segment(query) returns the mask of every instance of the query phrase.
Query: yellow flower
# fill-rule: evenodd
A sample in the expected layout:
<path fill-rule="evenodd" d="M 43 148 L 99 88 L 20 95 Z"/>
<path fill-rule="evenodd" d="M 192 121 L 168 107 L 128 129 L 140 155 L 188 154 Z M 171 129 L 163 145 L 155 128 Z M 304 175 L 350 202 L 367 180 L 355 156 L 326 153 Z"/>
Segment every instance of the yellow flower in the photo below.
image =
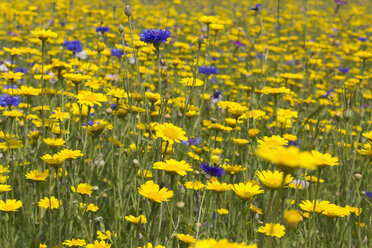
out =
<path fill-rule="evenodd" d="M 258 232 L 266 234 L 268 236 L 280 238 L 284 236 L 285 232 L 285 228 L 283 225 L 276 223 L 278 224 L 272 223 L 266 223 L 265 226 L 261 226 L 258 230 Z"/>
<path fill-rule="evenodd" d="M 283 218 L 284 222 L 287 227 L 296 228 L 297 228 L 298 224 L 303 220 L 303 218 L 297 210 L 290 210 L 286 209 L 284 213 Z"/>
<path fill-rule="evenodd" d="M 260 146 L 264 146 L 272 148 L 283 146 L 288 144 L 288 140 L 285 139 L 279 136 L 275 135 L 274 135 L 270 137 L 268 137 L 266 136 L 261 139 L 257 141 L 259 145 Z"/>
<path fill-rule="evenodd" d="M 222 183 L 222 185 L 217 179 L 213 179 L 213 178 L 208 182 L 207 187 L 207 189 L 213 191 L 217 193 L 221 193 L 231 189 L 231 185 L 226 183 Z"/>
<path fill-rule="evenodd" d="M 64 160 L 69 160 L 78 159 L 76 158 L 80 157 L 85 155 L 79 150 L 75 150 L 65 149 L 58 152 L 58 157 L 59 157 Z"/>
<path fill-rule="evenodd" d="M 192 86 L 194 81 L 194 78 L 193 77 L 189 77 L 187 78 L 182 78 L 180 82 L 182 84 L 186 86 Z M 203 81 L 199 79 L 195 79 L 195 80 L 194 86 L 196 87 L 201 86 L 205 83 Z"/>
<path fill-rule="evenodd" d="M 85 80 L 89 80 L 91 77 L 88 75 L 83 75 L 79 73 L 67 73 L 63 75 L 63 77 L 69 80 L 74 84 L 76 85 L 80 84 Z"/>
<path fill-rule="evenodd" d="M 49 197 L 51 198 L 45 197 L 38 202 L 38 206 L 43 208 L 46 209 L 59 209 L 59 206 L 63 203 L 53 196 Z"/>
<path fill-rule="evenodd" d="M 248 245 L 245 243 L 244 242 L 240 243 L 235 243 L 231 242 L 226 239 L 223 239 L 218 241 L 214 239 L 203 239 L 205 240 L 200 240 L 197 242 L 195 247 L 198 248 L 241 248 L 257 248 L 257 246 L 256 244 Z M 190 248 L 192 247 L 191 245 Z"/>
<path fill-rule="evenodd" d="M 45 41 L 49 38 L 57 38 L 57 33 L 53 32 L 52 31 L 38 28 L 35 28 L 37 29 L 31 31 L 31 34 L 35 37 L 39 38 L 40 40 Z"/>
<path fill-rule="evenodd" d="M 315 212 L 320 213 L 325 210 L 325 208 L 331 203 L 328 201 L 323 201 L 319 202 L 319 201 L 314 202 L 314 200 L 312 202 L 308 200 L 304 201 L 302 201 L 299 205 L 301 209 L 305 211 L 310 212 L 312 213 L 314 210 L 314 204 L 315 202 Z"/>
<path fill-rule="evenodd" d="M 226 209 L 222 209 L 224 208 L 220 209 L 217 209 L 218 214 L 221 215 L 226 215 L 230 212 Z"/>
<path fill-rule="evenodd" d="M 93 187 L 90 185 L 86 183 L 81 183 L 81 185 L 80 183 L 75 191 L 75 187 L 72 186 L 71 188 L 73 192 L 76 192 L 83 195 L 84 194 L 91 195 L 92 193 Z"/>
<path fill-rule="evenodd" d="M 63 138 L 44 138 L 42 141 L 44 142 L 50 147 L 54 149 L 58 148 L 60 146 L 64 146 L 65 144 L 65 140 L 64 142 Z"/>
<path fill-rule="evenodd" d="M 137 217 L 136 217 L 132 215 L 128 215 L 130 216 L 125 216 L 125 220 L 136 224 L 145 224 L 147 223 L 147 219 L 144 215 L 140 215 Z"/>
<path fill-rule="evenodd" d="M 354 213 L 356 216 L 360 216 L 358 215 L 362 212 L 362 208 L 358 208 L 352 207 L 348 205 L 347 204 L 344 208 L 350 211 L 350 213 Z"/>
<path fill-rule="evenodd" d="M 138 177 L 142 177 L 143 175 L 143 178 L 152 178 L 152 172 L 148 170 L 144 170 L 146 169 L 142 170 L 144 171 L 138 170 L 137 175 Z"/>
<path fill-rule="evenodd" d="M 81 246 L 85 246 L 86 244 L 85 240 L 81 239 L 74 239 L 74 238 L 70 240 L 66 240 L 61 244 L 64 245 L 71 247 L 76 246 L 78 247 Z"/>
<path fill-rule="evenodd" d="M 173 197 L 173 191 L 169 190 L 168 192 L 168 189 L 164 187 L 160 189 L 160 185 L 156 184 L 151 180 L 144 183 L 146 184 L 141 185 L 138 189 L 139 194 L 148 199 L 152 202 L 155 203 L 161 203 L 165 201 L 169 201 L 170 200 L 168 199 Z"/>
<path fill-rule="evenodd" d="M 48 118 L 52 118 L 57 120 L 58 121 L 63 121 L 65 119 L 69 119 L 70 117 L 70 113 L 66 112 L 62 112 L 60 108 L 56 108 L 53 112 L 53 114 Z"/>
<path fill-rule="evenodd" d="M 9 212 L 16 212 L 18 209 L 19 208 L 23 206 L 22 201 L 14 199 L 6 199 L 6 202 L 5 202 L 2 200 L 0 200 L 0 211 Z"/>
<path fill-rule="evenodd" d="M 291 175 L 287 174 L 283 180 L 284 174 L 284 172 L 280 172 L 276 170 L 273 172 L 268 170 L 266 171 L 258 171 L 257 170 L 256 175 L 265 187 L 272 190 L 276 190 L 280 188 L 285 186 L 293 181 L 293 177 Z"/>
<path fill-rule="evenodd" d="M 312 154 L 315 160 L 317 168 L 323 168 L 327 166 L 334 166 L 340 164 L 338 163 L 338 159 L 337 157 L 333 157 L 329 154 L 327 153 L 323 154 L 317 151 L 314 151 L 313 149 Z"/>
<path fill-rule="evenodd" d="M 257 129 L 249 129 L 248 132 L 248 136 L 252 139 L 257 136 L 257 134 L 261 131 Z"/>
<path fill-rule="evenodd" d="M 275 164 L 279 168 L 285 171 L 290 171 L 299 168 L 312 169 L 316 169 L 315 161 L 311 153 L 307 152 L 301 152 L 298 148 L 293 146 L 287 147 L 283 147 L 279 146 L 274 149 L 270 146 L 261 146 L 256 150 L 256 154 L 262 158 L 271 162 Z"/>
<path fill-rule="evenodd" d="M 47 176 L 48 178 L 49 170 L 45 170 L 44 172 L 40 172 L 37 170 L 33 170 L 31 171 L 25 175 L 26 179 L 36 181 L 46 181 Z"/>
<path fill-rule="evenodd" d="M 89 205 L 82 203 L 80 203 L 80 207 L 83 208 L 85 208 L 86 213 L 87 212 L 91 211 L 89 212 L 95 212 L 99 210 L 99 207 L 94 205 L 95 204 L 91 203 Z"/>
<path fill-rule="evenodd" d="M 178 239 L 178 240 L 182 242 L 182 243 L 189 244 L 194 244 L 196 241 L 196 239 L 192 236 L 188 234 L 184 235 L 186 234 L 178 234 L 176 235 Z"/>
<path fill-rule="evenodd" d="M 11 186 L 9 185 L 0 184 L 0 194 L 4 192 L 11 191 Z"/>
<path fill-rule="evenodd" d="M 182 139 L 183 140 L 187 140 L 186 133 L 183 129 L 174 125 L 170 123 L 166 123 L 162 124 L 157 124 L 154 128 L 156 132 L 156 136 L 159 138 L 162 138 L 163 141 L 167 141 L 171 144 L 173 144 L 175 142 L 180 143 Z"/>
<path fill-rule="evenodd" d="M 200 181 L 188 181 L 186 182 L 185 182 L 184 186 L 188 189 L 198 190 L 206 188 L 205 187 L 205 185 Z"/>
<path fill-rule="evenodd" d="M 192 167 L 187 163 L 183 160 L 181 161 L 177 161 L 173 159 L 169 159 L 171 160 L 167 160 L 164 162 L 158 162 L 154 163 L 153 168 L 154 169 L 158 169 L 162 170 L 171 175 L 177 175 L 185 176 L 187 173 L 187 171 L 193 171 Z"/>
<path fill-rule="evenodd" d="M 41 89 L 32 87 L 33 86 L 26 86 L 22 85 L 20 88 L 20 94 L 26 96 L 26 97 L 40 95 L 41 91 Z"/>
<path fill-rule="evenodd" d="M 363 133 L 363 136 L 371 142 L 372 142 L 372 131 L 367 132 L 369 133 Z"/>
<path fill-rule="evenodd" d="M 265 87 L 261 90 L 262 94 L 269 95 L 278 95 L 284 93 L 289 93 L 290 91 L 290 90 L 284 87 L 279 88 Z"/>
<path fill-rule="evenodd" d="M 247 182 L 245 183 L 234 184 L 232 188 L 232 189 L 238 197 L 242 200 L 250 200 L 256 195 L 261 194 L 264 192 L 259 185 L 253 185 L 252 182 Z"/>
<path fill-rule="evenodd" d="M 107 230 L 106 232 L 102 233 L 101 231 L 97 231 L 97 235 L 98 239 L 103 240 L 107 240 L 107 239 L 111 240 L 112 235 L 111 231 Z M 115 233 L 113 233 L 116 238 L 117 234 Z"/>
<path fill-rule="evenodd" d="M 4 73 L 0 76 L 3 78 L 7 80 L 15 82 L 16 81 L 22 79 L 23 75 L 23 73 L 21 72 L 15 72 L 15 73 L 11 71 L 7 72 L 9 73 Z M 11 91 L 13 90 L 9 90 L 9 94 Z"/>
<path fill-rule="evenodd" d="M 350 215 L 351 212 L 350 211 L 348 208 L 346 208 L 333 204 L 327 204 L 324 208 L 324 209 L 321 213 L 321 214 L 326 216 L 329 218 L 340 217 L 344 217 Z"/>
<path fill-rule="evenodd" d="M 223 164 L 221 167 L 223 168 L 225 172 L 231 175 L 234 175 L 242 171 L 244 171 L 248 169 L 244 167 L 243 167 L 240 165 L 236 165 L 234 166 L 226 164 Z"/>
<path fill-rule="evenodd" d="M 101 102 L 107 102 L 107 96 L 106 96 L 101 93 L 94 93 L 90 91 L 82 91 L 77 95 L 78 103 L 82 105 L 87 105 L 91 107 L 93 107 L 95 104 L 99 106 L 102 106 Z"/>
<path fill-rule="evenodd" d="M 88 244 L 84 247 L 87 248 L 111 248 L 111 244 L 107 243 L 104 241 L 99 241 L 95 240 L 94 243 L 95 244 Z"/>
<path fill-rule="evenodd" d="M 54 154 L 53 156 L 49 154 L 46 154 L 41 157 L 42 161 L 43 160 L 49 165 L 53 167 L 56 167 L 61 165 L 65 160 L 65 159 L 61 157 L 57 154 Z"/>
<path fill-rule="evenodd" d="M 234 138 L 232 139 L 234 143 L 240 146 L 243 146 L 249 143 L 251 141 L 244 139 L 236 139 Z"/>

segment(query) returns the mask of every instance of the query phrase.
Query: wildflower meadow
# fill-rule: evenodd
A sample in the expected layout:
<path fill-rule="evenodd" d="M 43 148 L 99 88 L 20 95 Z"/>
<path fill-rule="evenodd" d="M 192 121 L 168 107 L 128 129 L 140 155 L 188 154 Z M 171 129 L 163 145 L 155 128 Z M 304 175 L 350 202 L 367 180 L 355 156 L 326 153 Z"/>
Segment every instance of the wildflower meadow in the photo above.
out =
<path fill-rule="evenodd" d="M 372 1 L 366 0 L 128 0 L 0 0 L 0 248 L 52 248 L 61 247 L 112 248 L 222 248 L 300 247 L 311 248 L 348 247 L 353 248 L 372 247 L 372 79 Z"/>

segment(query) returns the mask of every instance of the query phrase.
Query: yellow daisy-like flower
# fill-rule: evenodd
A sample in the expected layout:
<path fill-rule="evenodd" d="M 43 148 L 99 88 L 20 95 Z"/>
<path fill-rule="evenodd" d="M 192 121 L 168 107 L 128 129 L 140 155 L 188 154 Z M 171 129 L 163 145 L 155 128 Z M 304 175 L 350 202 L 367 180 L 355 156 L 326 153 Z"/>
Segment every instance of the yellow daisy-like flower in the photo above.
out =
<path fill-rule="evenodd" d="M 273 172 L 268 170 L 266 171 L 258 171 L 257 170 L 256 175 L 265 187 L 272 190 L 276 190 L 284 186 L 285 188 L 285 186 L 293 181 L 293 177 L 292 176 L 287 174 L 283 180 L 284 174 L 284 172 L 280 172 L 276 170 Z"/>
<path fill-rule="evenodd" d="M 182 84 L 186 86 L 192 86 L 194 81 L 194 78 L 193 77 L 189 77 L 187 78 L 182 78 L 180 82 Z M 203 81 L 199 79 L 195 79 L 195 80 L 194 86 L 196 87 L 201 86 L 205 83 Z"/>
<path fill-rule="evenodd" d="M 65 149 L 58 152 L 58 156 L 63 159 L 68 161 L 69 160 L 73 160 L 78 158 L 79 157 L 84 156 L 84 154 L 79 150 L 75 150 Z"/>
<path fill-rule="evenodd" d="M 226 164 L 224 164 L 220 166 L 224 169 L 224 171 L 227 173 L 231 175 L 234 175 L 242 171 L 244 171 L 248 169 L 244 167 L 243 167 L 240 165 L 234 165 L 234 166 Z"/>
<path fill-rule="evenodd" d="M 317 168 L 323 168 L 327 166 L 334 166 L 339 164 L 338 162 L 338 158 L 336 157 L 331 157 L 333 156 L 327 153 L 324 154 L 314 150 L 313 149 L 312 154 L 315 160 Z"/>
<path fill-rule="evenodd" d="M 65 140 L 64 142 L 63 138 L 44 138 L 42 141 L 46 143 L 47 145 L 53 149 L 55 149 L 59 147 L 60 146 L 64 146 L 65 144 Z"/>
<path fill-rule="evenodd" d="M 91 203 L 89 205 L 82 203 L 80 203 L 80 206 L 81 208 L 85 208 L 85 211 L 88 212 L 95 212 L 99 210 L 99 207 L 94 205 L 95 204 Z"/>
<path fill-rule="evenodd" d="M 42 156 L 41 159 L 45 161 L 49 166 L 56 167 L 61 165 L 61 164 L 66 160 L 57 154 L 54 154 L 53 156 L 49 154 L 46 154 Z"/>
<path fill-rule="evenodd" d="M 147 219 L 144 215 L 140 215 L 137 217 L 136 217 L 132 215 L 128 215 L 130 216 L 125 216 L 125 220 L 136 224 L 145 224 L 147 223 Z"/>
<path fill-rule="evenodd" d="M 6 201 L 0 200 L 0 211 L 7 212 L 16 212 L 19 208 L 23 206 L 23 205 L 22 201 L 14 199 L 6 199 Z"/>
<path fill-rule="evenodd" d="M 169 190 L 168 189 L 164 187 L 160 189 L 160 185 L 156 184 L 151 180 L 144 183 L 146 184 L 141 185 L 138 189 L 139 194 L 148 199 L 152 202 L 155 203 L 161 203 L 165 201 L 169 201 L 170 200 L 168 199 L 173 197 L 173 191 Z"/>
<path fill-rule="evenodd" d="M 208 127 L 208 128 L 218 132 L 222 132 L 234 130 L 230 127 L 228 127 L 218 123 L 212 123 L 214 124 L 210 124 Z"/>
<path fill-rule="evenodd" d="M 26 86 L 22 85 L 20 88 L 20 94 L 25 96 L 28 97 L 33 96 L 40 95 L 41 91 L 41 89 L 32 87 L 33 86 Z"/>
<path fill-rule="evenodd" d="M 207 187 L 207 189 L 213 191 L 217 193 L 221 193 L 227 191 L 227 190 L 231 190 L 231 185 L 226 183 L 222 183 L 222 185 L 217 179 L 213 179 L 213 178 L 208 182 Z"/>
<path fill-rule="evenodd" d="M 234 143 L 240 146 L 243 146 L 249 143 L 250 141 L 246 139 L 236 139 L 234 138 L 232 139 Z"/>
<path fill-rule="evenodd" d="M 102 106 L 101 102 L 107 102 L 107 96 L 101 93 L 94 93 L 90 91 L 82 91 L 77 95 L 78 103 L 82 105 L 87 105 L 91 107 L 93 107 L 95 104 L 99 106 Z"/>
<path fill-rule="evenodd" d="M 45 197 L 38 202 L 38 206 L 43 208 L 46 209 L 59 209 L 59 207 L 62 203 L 62 201 L 60 201 L 56 198 L 53 196 L 49 197 L 51 198 Z"/>
<path fill-rule="evenodd" d="M 363 136 L 371 142 L 372 142 L 372 131 L 370 131 L 366 133 L 363 133 Z"/>
<path fill-rule="evenodd" d="M 270 146 L 261 146 L 256 150 L 256 154 L 262 158 L 271 162 L 275 164 L 279 168 L 285 171 L 290 171 L 294 170 L 298 168 L 312 169 L 316 169 L 316 164 L 314 159 L 310 152 L 301 152 L 298 148 L 293 146 L 286 147 L 279 146 L 274 149 Z"/>
<path fill-rule="evenodd" d="M 195 244 L 196 240 L 194 237 L 188 234 L 178 234 L 176 235 L 178 239 L 178 240 L 185 244 Z"/>
<path fill-rule="evenodd" d="M 10 185 L 0 184 L 0 194 L 4 192 L 11 191 L 11 186 Z"/>
<path fill-rule="evenodd" d="M 183 140 L 187 140 L 186 133 L 183 129 L 170 123 L 165 123 L 163 124 L 157 124 L 154 128 L 156 132 L 156 136 L 159 138 L 162 138 L 163 141 L 167 141 L 171 144 L 173 144 L 175 142 L 180 143 L 182 139 Z"/>
<path fill-rule="evenodd" d="M 57 38 L 57 33 L 53 32 L 52 31 L 38 28 L 35 28 L 37 29 L 31 31 L 31 34 L 35 37 L 39 38 L 40 40 L 45 41 L 49 38 Z"/>
<path fill-rule="evenodd" d="M 264 225 L 266 226 L 261 226 L 258 230 L 258 232 L 266 234 L 268 236 L 280 238 L 284 236 L 285 232 L 285 228 L 283 225 L 276 223 L 278 224 L 272 223 L 268 223 Z"/>
<path fill-rule="evenodd" d="M 314 202 L 314 199 L 312 202 L 308 200 L 304 201 L 302 201 L 299 205 L 301 209 L 305 211 L 313 213 L 314 209 L 315 206 L 315 212 L 320 213 L 325 210 L 325 208 L 331 203 L 328 201 L 323 201 L 319 202 L 319 201 Z"/>
<path fill-rule="evenodd" d="M 47 178 L 49 174 L 49 170 L 45 170 L 44 172 L 39 172 L 38 170 L 35 170 L 31 171 L 25 175 L 26 179 L 34 181 L 46 181 L 46 177 Z"/>
<path fill-rule="evenodd" d="M 86 245 L 86 241 L 82 239 L 74 239 L 74 238 L 70 240 L 66 240 L 61 244 L 64 245 L 71 247 L 77 246 L 77 247 L 81 246 L 85 246 Z"/>
<path fill-rule="evenodd" d="M 87 248 L 111 248 L 111 244 L 104 242 L 106 241 L 100 241 L 96 240 L 95 239 L 94 244 L 88 244 L 84 247 Z"/>
<path fill-rule="evenodd" d="M 88 75 L 83 75 L 79 73 L 67 73 L 63 75 L 63 77 L 69 80 L 74 84 L 76 85 L 81 84 L 84 80 L 88 80 L 92 78 Z"/>
<path fill-rule="evenodd" d="M 283 218 L 284 222 L 287 227 L 296 228 L 297 228 L 298 224 L 303 220 L 303 218 L 300 213 L 296 210 L 292 209 L 290 210 L 286 209 L 284 213 Z"/>
<path fill-rule="evenodd" d="M 52 118 L 58 121 L 62 121 L 66 119 L 69 119 L 70 117 L 70 113 L 66 112 L 62 112 L 60 108 L 56 108 L 55 110 L 54 108 L 53 114 L 48 118 Z"/>
<path fill-rule="evenodd" d="M 185 161 L 184 160 L 180 161 L 175 160 L 173 159 L 169 159 L 171 160 L 167 160 L 164 162 L 158 162 L 154 163 L 153 168 L 153 169 L 157 169 L 162 170 L 171 175 L 177 175 L 185 176 L 187 173 L 187 171 L 193 171 L 192 167 Z"/>
<path fill-rule="evenodd" d="M 93 186 L 90 185 L 86 183 L 82 183 L 78 185 L 77 189 L 74 188 L 76 187 L 71 186 L 71 190 L 74 192 L 76 192 L 83 195 L 84 194 L 91 195 L 93 190 Z"/>
<path fill-rule="evenodd" d="M 186 183 L 185 181 L 184 187 L 185 185 L 186 189 L 190 189 L 197 190 L 203 189 L 205 188 L 205 184 L 204 184 L 200 181 L 187 181 Z"/>
<path fill-rule="evenodd" d="M 148 178 L 152 178 L 152 176 L 153 176 L 151 171 L 147 170 L 144 169 L 143 171 L 139 170 L 138 169 L 137 176 L 139 177 Z"/>
<path fill-rule="evenodd" d="M 245 183 L 234 184 L 232 188 L 232 189 L 238 197 L 242 200 L 250 200 L 256 195 L 261 194 L 265 191 L 258 185 L 254 185 L 250 182 L 247 182 Z"/>
<path fill-rule="evenodd" d="M 249 138 L 253 139 L 253 138 L 257 136 L 257 134 L 261 131 L 257 129 L 250 129 L 249 128 L 248 133 Z"/>
<path fill-rule="evenodd" d="M 340 217 L 344 217 L 350 215 L 351 211 L 347 208 L 342 207 L 335 204 L 329 204 L 324 207 L 324 211 L 321 212 L 321 214 L 326 216 L 329 218 Z"/>
<path fill-rule="evenodd" d="M 226 215 L 230 212 L 226 209 L 222 209 L 224 208 L 220 209 L 217 209 L 218 214 L 221 215 Z"/>
<path fill-rule="evenodd" d="M 272 148 L 283 146 L 288 144 L 288 140 L 285 139 L 277 135 L 272 135 L 274 136 L 268 137 L 266 136 L 261 139 L 257 141 L 259 145 L 260 146 L 264 146 Z"/>
<path fill-rule="evenodd" d="M 257 248 L 257 246 L 256 244 L 248 245 L 245 243 L 244 242 L 240 243 L 235 243 L 231 242 L 226 239 L 223 239 L 218 241 L 214 239 L 206 239 L 204 240 L 200 240 L 197 242 L 195 247 L 198 248 L 223 248 L 221 247 L 228 248 Z M 191 245 L 190 248 L 192 247 Z"/>

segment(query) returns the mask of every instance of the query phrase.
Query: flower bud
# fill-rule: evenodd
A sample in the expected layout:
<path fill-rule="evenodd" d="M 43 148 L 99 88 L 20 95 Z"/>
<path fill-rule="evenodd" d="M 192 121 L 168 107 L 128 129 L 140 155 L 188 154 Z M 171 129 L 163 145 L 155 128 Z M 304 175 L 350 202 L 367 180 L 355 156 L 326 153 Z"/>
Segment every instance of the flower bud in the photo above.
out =
<path fill-rule="evenodd" d="M 118 30 L 121 34 L 122 33 L 124 32 L 124 28 L 123 25 L 119 24 L 118 26 Z"/>
<path fill-rule="evenodd" d="M 180 201 L 176 203 L 176 208 L 179 210 L 183 210 L 185 206 L 184 202 Z"/>
<path fill-rule="evenodd" d="M 204 43 L 204 41 L 205 37 L 203 35 L 199 36 L 199 38 L 197 39 L 197 43 L 200 45 Z"/>
<path fill-rule="evenodd" d="M 127 17 L 131 16 L 132 12 L 132 10 L 130 6 L 128 4 L 125 8 L 124 12 Z"/>
<path fill-rule="evenodd" d="M 362 179 L 362 174 L 359 172 L 354 172 L 354 180 L 359 181 Z"/>
<path fill-rule="evenodd" d="M 353 111 L 351 109 L 347 109 L 343 111 L 343 117 L 346 121 L 350 120 L 353 116 Z"/>

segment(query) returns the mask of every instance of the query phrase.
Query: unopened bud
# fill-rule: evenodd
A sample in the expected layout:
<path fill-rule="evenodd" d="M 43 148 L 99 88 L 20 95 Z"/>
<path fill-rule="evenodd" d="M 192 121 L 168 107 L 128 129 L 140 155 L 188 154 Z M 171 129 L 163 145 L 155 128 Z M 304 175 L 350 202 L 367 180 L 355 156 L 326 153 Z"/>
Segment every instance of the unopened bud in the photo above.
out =
<path fill-rule="evenodd" d="M 351 109 L 347 109 L 345 110 L 344 110 L 343 114 L 343 118 L 347 121 L 351 119 L 353 116 L 353 111 Z"/>
<path fill-rule="evenodd" d="M 131 16 L 132 12 L 132 10 L 130 6 L 128 4 L 125 8 L 124 12 L 126 16 L 129 16 L 127 17 Z"/>
<path fill-rule="evenodd" d="M 204 43 L 204 41 L 205 37 L 203 35 L 199 36 L 199 38 L 197 39 L 197 43 L 200 45 Z"/>
<path fill-rule="evenodd" d="M 360 181 L 362 178 L 362 174 L 359 172 L 355 172 L 354 174 L 354 178 L 356 181 Z"/>
<path fill-rule="evenodd" d="M 119 24 L 118 26 L 118 30 L 121 34 L 122 33 L 124 32 L 124 28 L 123 25 Z"/>
<path fill-rule="evenodd" d="M 180 210 L 183 210 L 185 206 L 184 202 L 180 201 L 176 203 L 176 208 Z"/>

